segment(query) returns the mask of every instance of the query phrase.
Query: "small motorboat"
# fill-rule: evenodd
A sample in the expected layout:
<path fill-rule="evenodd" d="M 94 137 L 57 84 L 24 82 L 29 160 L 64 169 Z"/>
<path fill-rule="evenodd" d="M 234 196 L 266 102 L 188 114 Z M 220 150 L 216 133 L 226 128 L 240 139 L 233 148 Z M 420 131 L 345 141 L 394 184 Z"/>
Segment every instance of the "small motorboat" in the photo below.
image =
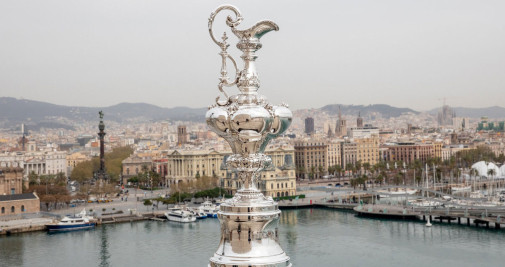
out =
<path fill-rule="evenodd" d="M 203 219 L 207 218 L 207 214 L 202 211 L 199 209 L 188 209 L 189 212 L 193 214 L 196 218 L 197 219 Z"/>
<path fill-rule="evenodd" d="M 219 209 L 217 206 L 216 206 L 211 202 L 207 200 L 208 201 L 203 202 L 201 206 L 199 208 L 200 211 L 208 215 L 206 217 L 217 218 L 217 213 Z"/>
<path fill-rule="evenodd" d="M 51 232 L 62 231 L 73 231 L 78 230 L 91 229 L 95 227 L 96 223 L 93 217 L 86 215 L 85 208 L 81 213 L 73 215 L 74 216 L 68 215 L 66 216 L 58 222 L 49 224 L 46 224 L 47 230 Z"/>

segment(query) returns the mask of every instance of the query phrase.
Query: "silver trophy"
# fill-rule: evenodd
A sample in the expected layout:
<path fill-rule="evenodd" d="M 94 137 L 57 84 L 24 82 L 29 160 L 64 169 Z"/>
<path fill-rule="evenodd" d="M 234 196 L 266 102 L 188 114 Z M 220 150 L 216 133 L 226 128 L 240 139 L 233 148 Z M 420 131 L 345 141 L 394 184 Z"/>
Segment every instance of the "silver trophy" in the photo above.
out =
<path fill-rule="evenodd" d="M 284 133 L 291 123 L 292 119 L 292 114 L 287 105 L 273 106 L 269 104 L 264 96 L 257 93 L 260 83 L 255 67 L 256 51 L 261 48 L 260 38 L 265 34 L 273 30 L 278 31 L 278 27 L 273 21 L 263 21 L 256 23 L 253 27 L 243 30 L 236 29 L 243 19 L 237 8 L 229 5 L 225 5 L 217 8 L 210 16 L 208 25 L 211 38 L 221 49 L 222 67 L 218 87 L 223 96 L 216 98 L 216 104 L 211 106 L 206 114 L 206 121 L 210 128 L 229 143 L 233 154 L 227 159 L 226 166 L 234 172 L 241 186 L 233 198 L 228 200 L 220 206 L 218 216 L 221 226 L 221 239 L 218 249 L 210 260 L 210 266 L 214 267 L 251 266 L 291 266 L 289 258 L 279 244 L 278 222 L 281 212 L 278 208 L 278 204 L 270 197 L 266 197 L 257 189 L 255 181 L 259 176 L 262 169 L 270 163 L 271 159 L 263 154 L 266 146 L 270 140 Z M 238 38 L 237 48 L 243 52 L 241 57 L 245 63 L 243 69 L 239 69 L 236 62 L 227 52 L 228 46 L 226 33 L 219 41 L 213 35 L 212 26 L 216 15 L 223 10 L 234 12 L 235 18 L 228 16 L 225 23 L 231 28 L 231 32 Z M 235 85 L 240 91 L 237 95 L 228 96 L 223 87 L 230 87 Z M 227 75 L 227 62 L 231 62 L 235 70 L 235 77 L 231 80 Z"/>

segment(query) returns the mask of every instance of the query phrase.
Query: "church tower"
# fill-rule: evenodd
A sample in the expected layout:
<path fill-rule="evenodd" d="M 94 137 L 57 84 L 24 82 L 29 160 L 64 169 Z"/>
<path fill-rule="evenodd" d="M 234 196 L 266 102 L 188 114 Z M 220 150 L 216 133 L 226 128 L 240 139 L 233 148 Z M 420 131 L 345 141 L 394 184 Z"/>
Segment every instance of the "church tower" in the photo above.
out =
<path fill-rule="evenodd" d="M 347 133 L 346 120 L 342 118 L 342 116 L 340 106 L 339 107 L 339 111 L 337 123 L 335 131 L 335 135 L 338 137 L 342 137 L 346 135 L 347 135 Z"/>

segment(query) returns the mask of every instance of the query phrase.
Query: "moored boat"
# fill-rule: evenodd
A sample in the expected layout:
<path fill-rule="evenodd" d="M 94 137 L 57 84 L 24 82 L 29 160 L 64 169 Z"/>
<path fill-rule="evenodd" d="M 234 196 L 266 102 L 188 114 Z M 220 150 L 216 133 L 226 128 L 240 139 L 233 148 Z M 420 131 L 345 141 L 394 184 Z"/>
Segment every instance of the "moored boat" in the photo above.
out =
<path fill-rule="evenodd" d="M 197 219 L 203 219 L 207 218 L 207 214 L 202 211 L 198 208 L 194 208 L 192 209 L 188 209 L 189 212 L 193 214 L 196 218 Z"/>
<path fill-rule="evenodd" d="M 457 186 L 451 187 L 451 191 L 455 192 L 462 191 L 471 191 L 471 185 L 467 186 Z"/>
<path fill-rule="evenodd" d="M 383 190 L 378 190 L 379 194 L 381 198 L 385 198 L 404 195 L 412 195 L 418 192 L 417 191 L 416 189 L 405 189 L 399 188 L 399 189 L 392 191 L 394 190 L 389 191 Z"/>
<path fill-rule="evenodd" d="M 208 201 L 203 202 L 201 206 L 199 208 L 203 213 L 207 214 L 207 217 L 216 218 L 217 218 L 217 213 L 219 209 L 218 207 L 217 207 L 211 202 L 207 200 Z"/>
<path fill-rule="evenodd" d="M 191 212 L 179 209 L 173 209 L 165 213 L 165 215 L 169 221 L 172 221 L 184 223 L 192 222 L 196 221 L 196 218 Z"/>
<path fill-rule="evenodd" d="M 93 217 L 86 215 L 85 208 L 81 213 L 73 215 L 74 216 L 68 215 L 63 218 L 63 219 L 56 223 L 46 224 L 47 230 L 51 232 L 62 231 L 73 231 L 78 230 L 91 229 L 95 227 L 96 223 Z"/>

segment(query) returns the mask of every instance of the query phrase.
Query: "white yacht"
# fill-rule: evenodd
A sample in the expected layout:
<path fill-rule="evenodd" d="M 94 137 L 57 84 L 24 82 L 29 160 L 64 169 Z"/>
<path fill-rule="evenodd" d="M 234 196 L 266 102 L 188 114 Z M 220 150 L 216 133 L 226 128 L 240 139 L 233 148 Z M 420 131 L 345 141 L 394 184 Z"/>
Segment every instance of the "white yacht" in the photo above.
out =
<path fill-rule="evenodd" d="M 437 207 L 442 206 L 442 203 L 437 201 L 420 199 L 416 199 L 418 200 L 412 200 L 408 202 L 409 204 L 410 205 L 418 207 Z"/>
<path fill-rule="evenodd" d="M 191 212 L 179 209 L 173 209 L 165 213 L 165 215 L 169 221 L 181 222 L 183 223 L 192 222 L 196 221 L 196 218 Z"/>
<path fill-rule="evenodd" d="M 416 189 L 407 189 L 399 188 L 396 190 L 387 191 L 385 190 L 378 190 L 379 193 L 381 193 L 380 196 L 381 198 L 385 198 L 397 196 L 402 195 L 412 195 L 418 192 L 417 191 Z"/>
<path fill-rule="evenodd" d="M 65 216 L 61 221 L 54 223 L 46 224 L 47 230 L 51 232 L 56 231 L 73 231 L 77 230 L 90 229 L 95 227 L 96 223 L 93 217 L 87 215 L 84 208 L 79 214 Z"/>
<path fill-rule="evenodd" d="M 482 195 L 482 192 L 478 191 L 474 191 L 470 193 L 470 198 L 476 198 L 474 199 L 480 198 L 478 199 L 483 198 L 485 197 L 483 193 Z"/>
<path fill-rule="evenodd" d="M 455 192 L 462 191 L 471 191 L 471 185 L 467 186 L 455 186 L 451 187 L 451 191 Z"/>

